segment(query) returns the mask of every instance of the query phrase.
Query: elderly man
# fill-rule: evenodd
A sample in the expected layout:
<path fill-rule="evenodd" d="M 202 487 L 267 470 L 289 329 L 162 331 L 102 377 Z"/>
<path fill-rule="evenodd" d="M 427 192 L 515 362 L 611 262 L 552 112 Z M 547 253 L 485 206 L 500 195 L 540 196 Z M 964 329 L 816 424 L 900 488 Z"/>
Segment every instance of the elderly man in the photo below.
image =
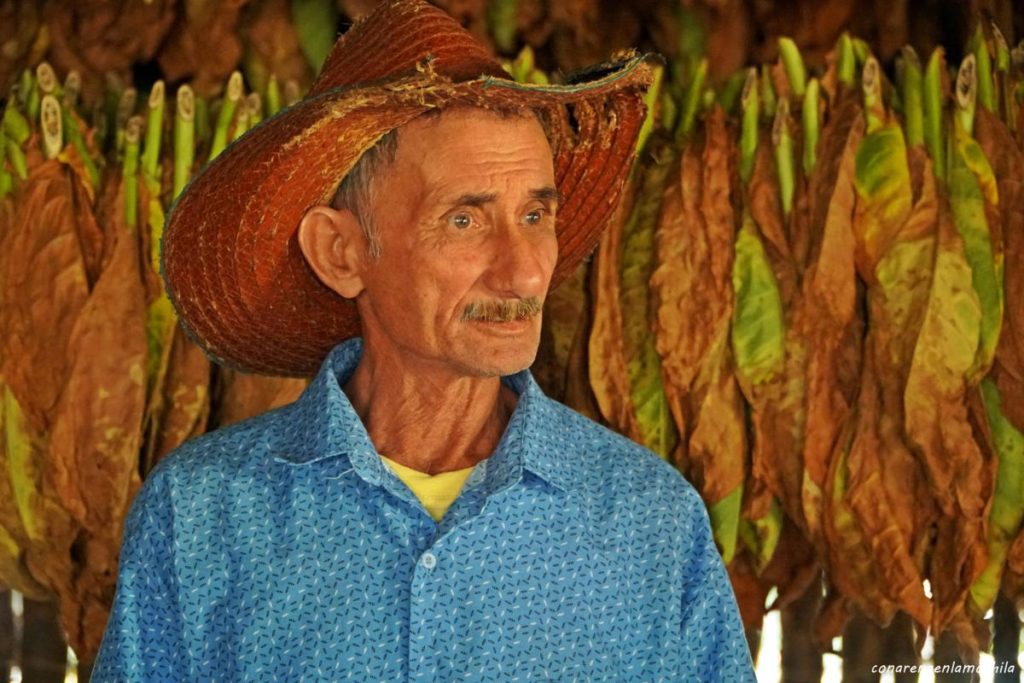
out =
<path fill-rule="evenodd" d="M 185 326 L 212 357 L 238 368 L 297 376 L 320 370 L 298 402 L 190 441 L 166 458 L 147 480 L 126 523 L 117 595 L 94 674 L 95 680 L 556 681 L 753 680 L 750 659 L 733 596 L 701 500 L 680 475 L 656 455 L 545 397 L 527 370 L 537 353 L 544 295 L 591 250 L 617 198 L 643 116 L 642 94 L 651 74 L 644 58 L 630 56 L 567 86 L 520 86 L 504 78 L 498 65 L 451 19 L 419 0 L 387 2 L 341 38 L 307 100 L 244 136 L 193 183 L 170 215 L 163 246 L 164 277 Z"/>

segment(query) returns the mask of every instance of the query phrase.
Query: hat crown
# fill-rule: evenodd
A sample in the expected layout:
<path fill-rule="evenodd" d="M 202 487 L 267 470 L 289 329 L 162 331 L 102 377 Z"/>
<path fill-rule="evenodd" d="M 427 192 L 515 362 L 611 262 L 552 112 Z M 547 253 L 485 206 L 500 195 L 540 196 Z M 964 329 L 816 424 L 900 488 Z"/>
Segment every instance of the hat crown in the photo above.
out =
<path fill-rule="evenodd" d="M 420 64 L 429 58 L 432 70 L 455 81 L 467 81 L 484 75 L 508 77 L 500 64 L 487 49 L 453 18 L 423 0 L 389 0 L 382 3 L 368 15 L 355 23 L 334 45 L 310 91 L 312 97 L 331 89 L 413 74 Z"/>

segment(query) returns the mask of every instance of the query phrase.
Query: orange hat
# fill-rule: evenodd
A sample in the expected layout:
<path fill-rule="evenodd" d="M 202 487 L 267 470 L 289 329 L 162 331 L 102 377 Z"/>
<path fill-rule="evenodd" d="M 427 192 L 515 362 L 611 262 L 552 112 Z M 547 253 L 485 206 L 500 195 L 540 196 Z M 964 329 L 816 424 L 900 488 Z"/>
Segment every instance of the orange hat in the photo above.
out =
<path fill-rule="evenodd" d="M 329 203 L 342 178 L 381 137 L 431 109 L 461 104 L 489 108 L 534 108 L 545 120 L 554 156 L 556 184 L 562 196 L 556 222 L 560 256 L 551 281 L 554 287 L 593 249 L 616 204 L 632 159 L 645 112 L 642 98 L 653 77 L 651 59 L 633 54 L 578 74 L 562 86 L 514 83 L 489 52 L 452 18 L 422 0 L 388 0 L 339 38 L 306 98 L 250 130 L 216 158 L 189 185 L 170 211 L 161 244 L 161 268 L 167 292 L 191 338 L 216 362 L 248 372 L 292 376 L 311 376 L 334 345 L 361 332 L 356 305 L 323 285 L 306 262 L 297 242 L 298 225 L 308 207 Z"/>

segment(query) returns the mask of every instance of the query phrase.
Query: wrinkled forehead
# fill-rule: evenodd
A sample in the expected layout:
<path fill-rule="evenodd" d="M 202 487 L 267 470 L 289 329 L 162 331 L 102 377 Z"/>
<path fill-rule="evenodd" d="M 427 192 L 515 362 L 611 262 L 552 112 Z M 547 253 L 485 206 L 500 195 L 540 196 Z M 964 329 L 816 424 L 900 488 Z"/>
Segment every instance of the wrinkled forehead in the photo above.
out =
<path fill-rule="evenodd" d="M 500 112 L 474 107 L 459 107 L 420 117 L 397 130 L 397 147 L 393 174 L 409 182 L 424 183 L 428 186 L 485 184 L 487 179 L 548 186 L 554 184 L 554 160 L 550 143 L 536 114 L 527 109 Z"/>

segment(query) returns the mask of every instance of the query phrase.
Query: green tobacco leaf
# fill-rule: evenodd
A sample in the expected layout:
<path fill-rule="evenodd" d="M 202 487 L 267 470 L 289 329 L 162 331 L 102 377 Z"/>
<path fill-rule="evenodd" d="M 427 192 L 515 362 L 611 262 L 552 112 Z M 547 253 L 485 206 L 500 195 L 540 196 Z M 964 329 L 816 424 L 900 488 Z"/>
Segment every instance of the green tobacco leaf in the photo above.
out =
<path fill-rule="evenodd" d="M 907 153 L 902 131 L 898 125 L 889 124 L 864 137 L 856 154 L 855 186 L 858 194 L 854 225 L 857 265 L 861 276 L 870 281 L 874 279 L 878 262 L 910 213 L 913 201 L 911 180 L 907 160 Z"/>
<path fill-rule="evenodd" d="M 1010 546 L 1020 529 L 1024 513 L 1024 435 L 1007 420 L 1002 411 L 1000 394 L 994 382 L 986 377 L 980 385 L 998 462 L 994 496 L 990 513 L 987 542 L 988 562 L 984 571 L 971 587 L 970 596 L 974 613 L 983 616 L 994 602 L 999 588 L 1004 565 Z"/>
<path fill-rule="evenodd" d="M 652 155 L 656 162 L 644 169 L 639 194 L 624 231 L 620 267 L 620 298 L 622 309 L 622 326 L 630 390 L 643 443 L 666 460 L 677 442 L 677 435 L 669 410 L 662 382 L 661 361 L 655 346 L 649 301 L 649 282 L 655 267 L 655 237 L 663 190 L 675 155 L 668 143 L 662 139 L 653 141 Z"/>
<path fill-rule="evenodd" d="M 294 24 L 299 37 L 300 47 L 307 60 L 315 72 L 319 72 L 337 37 L 338 12 L 335 3 L 331 0 L 291 0 L 291 11 Z"/>
<path fill-rule="evenodd" d="M 16 503 L 25 531 L 30 539 L 37 540 L 41 538 L 42 523 L 36 518 L 36 510 L 33 504 L 38 478 L 30 442 L 30 433 L 22 409 L 9 387 L 3 386 L 2 404 L 5 446 L 9 470 L 1 476 L 10 477 Z"/>
<path fill-rule="evenodd" d="M 732 492 L 709 508 L 709 513 L 714 537 L 719 546 L 723 561 L 727 565 L 731 562 L 735 554 L 740 520 L 740 512 L 743 494 L 743 485 L 735 487 Z"/>
<path fill-rule="evenodd" d="M 754 565 L 758 573 L 765 569 L 774 555 L 780 539 L 784 518 L 781 506 L 776 499 L 772 499 L 769 511 L 764 516 L 750 519 L 745 518 L 740 520 L 738 524 L 738 537 L 750 551 L 753 557 Z"/>
<path fill-rule="evenodd" d="M 981 308 L 981 322 L 979 346 L 972 366 L 968 373 L 968 379 L 972 384 L 987 372 L 993 360 L 1002 324 L 1004 300 L 1003 289 L 1003 269 L 1001 245 L 994 245 L 985 210 L 985 203 L 998 206 L 998 192 L 993 172 L 979 145 L 957 123 L 955 132 L 956 148 L 949 156 L 949 188 L 950 202 L 956 227 L 964 241 L 966 257 L 971 269 L 973 288 L 977 292 Z"/>
<path fill-rule="evenodd" d="M 737 374 L 746 386 L 761 384 L 769 380 L 781 370 L 784 358 L 785 324 L 778 286 L 752 218 L 745 211 L 741 229 L 737 236 L 732 278 L 735 300 L 731 338 L 737 366 Z"/>

